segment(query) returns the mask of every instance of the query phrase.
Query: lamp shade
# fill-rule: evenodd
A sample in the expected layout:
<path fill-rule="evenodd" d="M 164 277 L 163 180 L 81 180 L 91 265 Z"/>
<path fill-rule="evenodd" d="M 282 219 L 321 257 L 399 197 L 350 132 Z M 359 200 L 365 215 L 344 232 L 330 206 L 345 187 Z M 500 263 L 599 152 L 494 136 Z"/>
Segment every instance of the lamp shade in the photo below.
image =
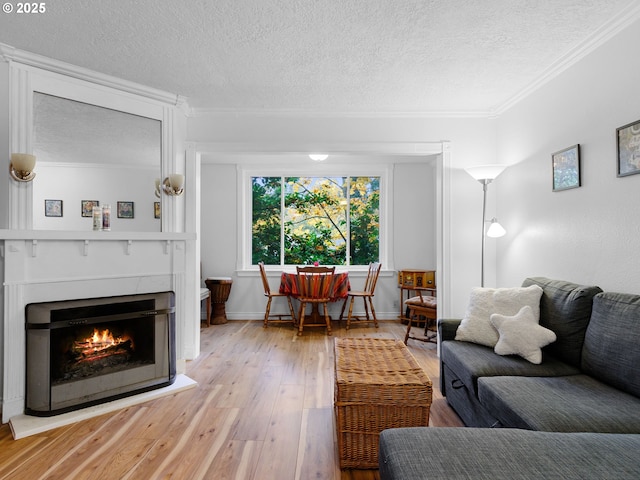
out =
<path fill-rule="evenodd" d="M 13 179 L 19 182 L 31 182 L 35 177 L 34 166 L 35 168 L 36 158 L 34 155 L 23 153 L 12 153 L 10 159 L 9 173 Z"/>
<path fill-rule="evenodd" d="M 488 237 L 497 238 L 504 236 L 506 233 L 506 231 L 498 222 L 496 218 L 493 218 L 489 227 L 486 234 Z"/>
<path fill-rule="evenodd" d="M 501 173 L 506 169 L 506 165 L 499 165 L 494 164 L 490 165 L 484 165 L 466 168 L 465 171 L 475 179 L 479 181 L 486 180 L 493 180 Z"/>
<path fill-rule="evenodd" d="M 22 153 L 12 153 L 11 156 L 11 163 L 14 169 L 21 172 L 30 172 L 34 169 L 36 161 L 36 157 L 33 155 Z"/>
<path fill-rule="evenodd" d="M 177 174 L 173 174 L 169 175 L 169 183 L 171 187 L 174 191 L 178 191 L 182 189 L 184 184 L 184 175 L 175 173 Z"/>

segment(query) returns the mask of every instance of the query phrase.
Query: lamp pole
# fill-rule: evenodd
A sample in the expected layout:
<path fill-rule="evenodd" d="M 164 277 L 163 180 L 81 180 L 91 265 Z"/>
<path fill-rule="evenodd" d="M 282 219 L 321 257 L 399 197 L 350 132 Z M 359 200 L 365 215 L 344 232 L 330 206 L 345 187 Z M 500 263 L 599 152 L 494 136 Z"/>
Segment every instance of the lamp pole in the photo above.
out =
<path fill-rule="evenodd" d="M 486 243 L 485 233 L 486 204 L 487 192 L 488 185 L 493 180 L 489 179 L 481 179 L 479 180 L 482 184 L 483 188 L 483 196 L 482 219 L 482 228 L 481 232 L 482 236 L 481 251 L 481 287 L 484 287 L 484 269 L 485 247 L 485 241 Z"/>

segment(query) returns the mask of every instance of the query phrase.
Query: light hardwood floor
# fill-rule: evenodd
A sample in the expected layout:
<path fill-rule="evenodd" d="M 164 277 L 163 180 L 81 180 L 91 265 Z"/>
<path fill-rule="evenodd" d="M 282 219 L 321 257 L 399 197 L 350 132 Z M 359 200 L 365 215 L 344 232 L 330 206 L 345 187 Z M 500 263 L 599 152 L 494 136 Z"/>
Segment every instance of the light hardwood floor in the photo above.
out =
<path fill-rule="evenodd" d="M 186 374 L 198 382 L 196 388 L 51 431 L 14 441 L 8 425 L 0 426 L 0 479 L 65 479 L 117 480 L 196 479 L 280 480 L 297 479 L 371 480 L 379 478 L 377 470 L 339 471 L 333 410 L 333 338 L 337 336 L 393 338 L 403 339 L 406 327 L 397 321 L 382 321 L 378 329 L 364 325 L 353 326 L 349 331 L 335 321 L 333 337 L 325 336 L 323 328 L 308 328 L 300 338 L 291 326 L 281 325 L 264 329 L 259 321 L 231 321 L 225 324 L 202 329 L 200 358 L 188 363 Z M 435 345 L 409 340 L 409 349 L 433 381 L 433 401 L 430 413 L 430 426 L 462 426 L 460 420 L 440 395 L 438 364 Z"/>

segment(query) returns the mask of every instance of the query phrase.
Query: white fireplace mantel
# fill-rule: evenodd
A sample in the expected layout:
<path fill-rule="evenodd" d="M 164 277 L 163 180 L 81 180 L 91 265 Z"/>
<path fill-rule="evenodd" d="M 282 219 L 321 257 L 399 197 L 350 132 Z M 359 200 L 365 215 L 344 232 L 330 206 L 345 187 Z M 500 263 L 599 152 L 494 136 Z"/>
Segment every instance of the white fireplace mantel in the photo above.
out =
<path fill-rule="evenodd" d="M 182 360 L 195 358 L 199 353 L 199 269 L 200 259 L 199 248 L 200 186 L 199 164 L 194 150 L 185 153 L 187 105 L 182 97 L 22 51 L 0 44 L 0 72 L 11 81 L 0 93 L 0 102 L 9 114 L 6 121 L 0 125 L 1 134 L 9 140 L 6 152 L 32 153 L 34 145 L 33 94 L 38 92 L 161 121 L 162 134 L 161 158 L 158 165 L 162 178 L 172 173 L 184 173 L 188 187 L 181 197 L 161 196 L 161 222 L 163 232 L 46 231 L 33 229 L 33 183 L 10 181 L 7 168 L 0 178 L 3 189 L 0 222 L 6 230 L 0 229 L 0 282 L 3 287 L 0 302 L 0 396 L 3 423 L 24 411 L 25 345 L 24 311 L 27 304 L 37 302 L 154 292 L 172 290 L 176 295 L 176 340 L 179 374 Z"/>
<path fill-rule="evenodd" d="M 0 343 L 2 363 L 2 423 L 24 412 L 25 358 L 25 307 L 28 303 L 167 291 L 174 291 L 176 295 L 176 341 L 178 361 L 197 356 L 199 339 L 193 332 L 199 330 L 199 319 L 188 319 L 185 315 L 185 303 L 190 301 L 191 296 L 186 294 L 187 276 L 187 256 L 196 239 L 195 233 L 143 233 L 133 232 L 0 230 L 0 279 L 3 285 L 3 293 L 0 297 L 0 311 L 2 315 L 2 327 L 0 331 Z"/>

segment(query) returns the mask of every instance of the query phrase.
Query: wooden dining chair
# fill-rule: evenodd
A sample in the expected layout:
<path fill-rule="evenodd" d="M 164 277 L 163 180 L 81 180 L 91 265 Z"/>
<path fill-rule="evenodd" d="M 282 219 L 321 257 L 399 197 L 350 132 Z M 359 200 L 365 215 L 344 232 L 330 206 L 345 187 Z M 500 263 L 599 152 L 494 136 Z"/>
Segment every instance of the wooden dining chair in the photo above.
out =
<path fill-rule="evenodd" d="M 326 326 L 326 331 L 327 335 L 332 335 L 330 319 L 328 312 L 328 302 L 331 301 L 331 295 L 334 279 L 335 267 L 306 266 L 308 267 L 296 267 L 297 271 L 298 299 L 300 303 L 299 319 L 298 324 L 298 336 L 302 335 L 306 317 L 305 312 L 307 304 L 312 304 L 312 323 L 307 323 L 307 326 Z M 324 323 L 320 323 L 319 305 L 324 306 Z"/>
<path fill-rule="evenodd" d="M 406 346 L 409 339 L 419 340 L 419 341 L 437 343 L 437 299 L 435 290 L 431 290 L 431 295 L 423 295 L 421 290 L 417 290 L 418 295 L 409 299 L 404 302 L 409 312 L 407 318 L 407 329 L 405 335 L 404 342 Z M 424 322 L 424 334 L 421 336 L 415 336 L 411 334 L 411 330 L 414 324 Z"/>
<path fill-rule="evenodd" d="M 362 291 L 349 291 L 348 295 L 345 299 L 343 303 L 340 315 L 341 322 L 348 301 L 349 307 L 346 326 L 347 331 L 350 327 L 351 323 L 369 323 L 373 321 L 376 328 L 378 328 L 378 323 L 372 299 L 373 299 L 378 278 L 381 268 L 381 264 L 377 262 L 369 263 L 369 268 L 364 287 Z M 353 307 L 356 298 L 363 298 L 365 316 L 357 316 L 353 315 Z M 369 314 L 369 307 L 371 310 L 371 318 Z"/>
<path fill-rule="evenodd" d="M 274 323 L 292 323 L 295 325 L 297 322 L 290 295 L 285 293 L 272 292 L 269 285 L 263 261 L 258 263 L 264 290 L 264 295 L 268 298 L 264 318 L 264 328 L 268 327 L 269 322 Z M 271 314 L 270 310 L 273 298 L 277 298 L 278 297 L 286 297 L 290 314 Z"/>

